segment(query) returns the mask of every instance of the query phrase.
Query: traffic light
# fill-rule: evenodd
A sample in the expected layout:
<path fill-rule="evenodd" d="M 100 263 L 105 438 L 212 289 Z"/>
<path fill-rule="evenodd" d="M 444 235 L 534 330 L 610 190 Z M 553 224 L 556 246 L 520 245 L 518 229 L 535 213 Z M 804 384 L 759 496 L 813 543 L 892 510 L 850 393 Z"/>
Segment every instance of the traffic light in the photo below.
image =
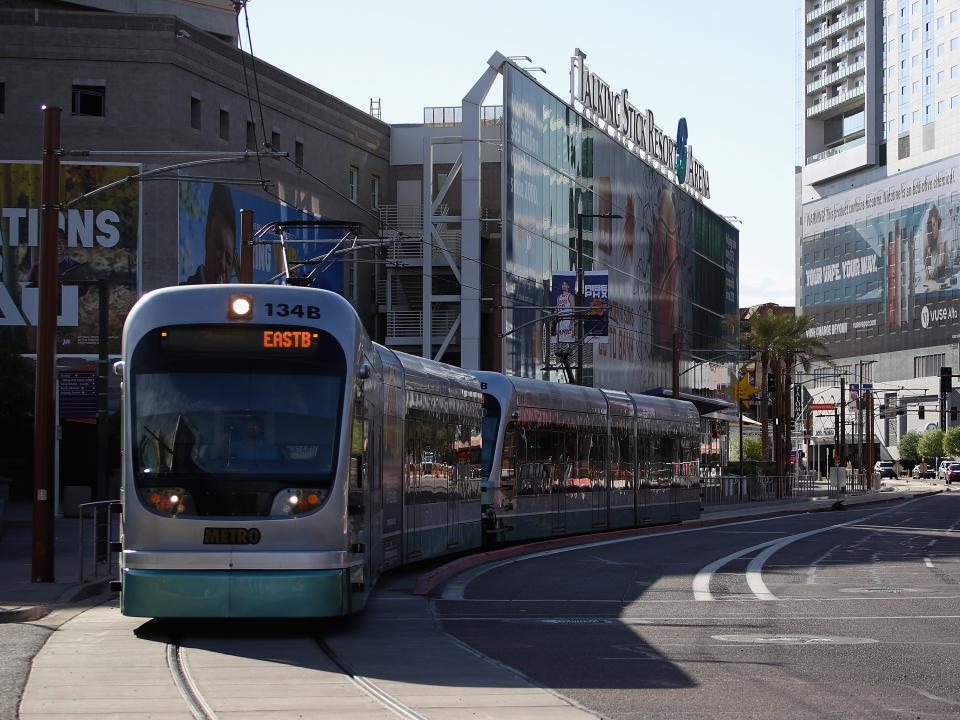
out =
<path fill-rule="evenodd" d="M 941 367 L 940 372 L 940 391 L 941 395 L 952 393 L 952 367 Z"/>
<path fill-rule="evenodd" d="M 774 394 L 776 388 L 775 373 L 767 373 L 767 392 L 770 394 Z"/>
<path fill-rule="evenodd" d="M 919 406 L 918 411 L 918 419 L 924 419 L 925 415 L 925 410 L 923 406 Z"/>

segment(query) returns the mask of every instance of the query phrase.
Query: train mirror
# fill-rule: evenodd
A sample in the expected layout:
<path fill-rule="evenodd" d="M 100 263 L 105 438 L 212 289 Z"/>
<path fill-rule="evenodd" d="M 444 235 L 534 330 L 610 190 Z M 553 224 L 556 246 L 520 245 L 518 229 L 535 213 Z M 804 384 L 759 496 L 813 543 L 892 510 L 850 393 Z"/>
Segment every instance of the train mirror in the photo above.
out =
<path fill-rule="evenodd" d="M 115 375 L 123 379 L 124 374 L 124 370 L 125 364 L 123 360 L 113 363 L 113 370 Z"/>
<path fill-rule="evenodd" d="M 357 370 L 357 374 L 358 378 L 363 379 L 368 379 L 371 374 L 371 368 L 369 364 L 365 363 L 361 363 Z"/>

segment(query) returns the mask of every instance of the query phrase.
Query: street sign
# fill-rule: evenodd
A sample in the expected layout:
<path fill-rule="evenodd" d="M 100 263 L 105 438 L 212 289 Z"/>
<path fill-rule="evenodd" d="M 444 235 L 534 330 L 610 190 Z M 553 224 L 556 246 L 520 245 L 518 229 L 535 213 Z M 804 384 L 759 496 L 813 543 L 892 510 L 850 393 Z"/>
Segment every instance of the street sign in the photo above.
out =
<path fill-rule="evenodd" d="M 793 408 L 794 424 L 799 426 L 802 422 L 803 414 L 803 395 L 802 391 L 803 389 L 801 385 L 794 385 L 794 408 Z"/>
<path fill-rule="evenodd" d="M 752 397 L 754 395 L 760 392 L 759 388 L 752 387 L 749 383 L 749 374 L 745 372 L 734 387 L 734 400 L 739 402 L 748 403 Z"/>

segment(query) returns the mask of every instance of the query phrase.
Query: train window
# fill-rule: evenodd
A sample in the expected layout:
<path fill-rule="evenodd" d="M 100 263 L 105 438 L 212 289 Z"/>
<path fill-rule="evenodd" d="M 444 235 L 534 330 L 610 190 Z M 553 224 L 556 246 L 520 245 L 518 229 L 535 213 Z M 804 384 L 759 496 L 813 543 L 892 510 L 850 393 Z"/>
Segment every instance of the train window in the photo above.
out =
<path fill-rule="evenodd" d="M 482 420 L 481 427 L 482 440 L 481 471 L 484 477 L 489 477 L 492 470 L 495 454 L 498 431 L 500 422 L 501 408 L 500 404 L 493 396 L 485 395 L 484 400 L 485 415 Z"/>

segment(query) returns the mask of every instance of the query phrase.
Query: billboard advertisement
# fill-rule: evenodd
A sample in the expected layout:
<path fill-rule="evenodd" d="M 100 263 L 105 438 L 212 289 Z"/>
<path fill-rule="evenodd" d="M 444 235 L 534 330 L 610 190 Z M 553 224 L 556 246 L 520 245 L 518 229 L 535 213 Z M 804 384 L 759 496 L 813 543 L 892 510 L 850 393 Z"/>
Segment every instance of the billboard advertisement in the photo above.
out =
<path fill-rule="evenodd" d="M 804 314 L 813 317 L 812 333 L 821 338 L 834 357 L 867 354 L 955 342 L 960 336 L 960 180 L 955 160 L 933 164 L 857 190 L 849 191 L 803 207 L 800 270 L 800 301 Z"/>
<path fill-rule="evenodd" d="M 99 338 L 99 292 L 93 281 L 106 280 L 109 285 L 109 353 L 119 353 L 121 332 L 125 317 L 137 298 L 141 203 L 139 183 L 126 183 L 61 210 L 59 228 L 59 275 L 61 283 L 59 303 L 57 349 L 60 354 L 97 354 Z M 0 162 L 0 242 L 2 269 L 0 288 L 0 325 L 12 329 L 2 336 L 13 342 L 19 352 L 34 352 L 39 293 L 36 283 L 39 264 L 40 211 L 41 201 L 41 164 L 37 162 Z M 62 168 L 61 200 L 65 204 L 91 190 L 140 172 L 140 165 L 92 164 L 64 164 Z"/>
<path fill-rule="evenodd" d="M 184 180 L 179 183 L 179 284 L 237 282 L 240 268 L 240 210 L 254 210 L 255 231 L 273 221 L 320 220 L 282 203 L 245 192 L 221 183 L 193 182 Z M 293 230 L 287 237 L 287 261 L 290 265 L 324 256 L 343 237 L 344 231 L 339 226 Z M 258 284 L 273 279 L 284 270 L 278 236 L 268 233 L 261 239 L 268 242 L 255 245 L 253 256 L 253 281 Z M 318 264 L 309 264 L 293 272 L 304 277 L 314 271 L 312 286 L 343 294 L 343 270 L 341 261 L 334 260 Z"/>
<path fill-rule="evenodd" d="M 540 377 L 548 360 L 539 356 L 538 329 L 524 305 L 556 307 L 562 288 L 554 278 L 576 275 L 578 220 L 582 241 L 584 271 L 606 273 L 603 291 L 607 305 L 605 343 L 594 345 L 584 363 L 593 385 L 641 392 L 670 383 L 673 333 L 680 333 L 681 348 L 725 350 L 736 346 L 739 330 L 737 273 L 739 238 L 737 230 L 690 194 L 510 64 L 504 69 L 505 147 L 503 258 L 505 372 Z"/>

